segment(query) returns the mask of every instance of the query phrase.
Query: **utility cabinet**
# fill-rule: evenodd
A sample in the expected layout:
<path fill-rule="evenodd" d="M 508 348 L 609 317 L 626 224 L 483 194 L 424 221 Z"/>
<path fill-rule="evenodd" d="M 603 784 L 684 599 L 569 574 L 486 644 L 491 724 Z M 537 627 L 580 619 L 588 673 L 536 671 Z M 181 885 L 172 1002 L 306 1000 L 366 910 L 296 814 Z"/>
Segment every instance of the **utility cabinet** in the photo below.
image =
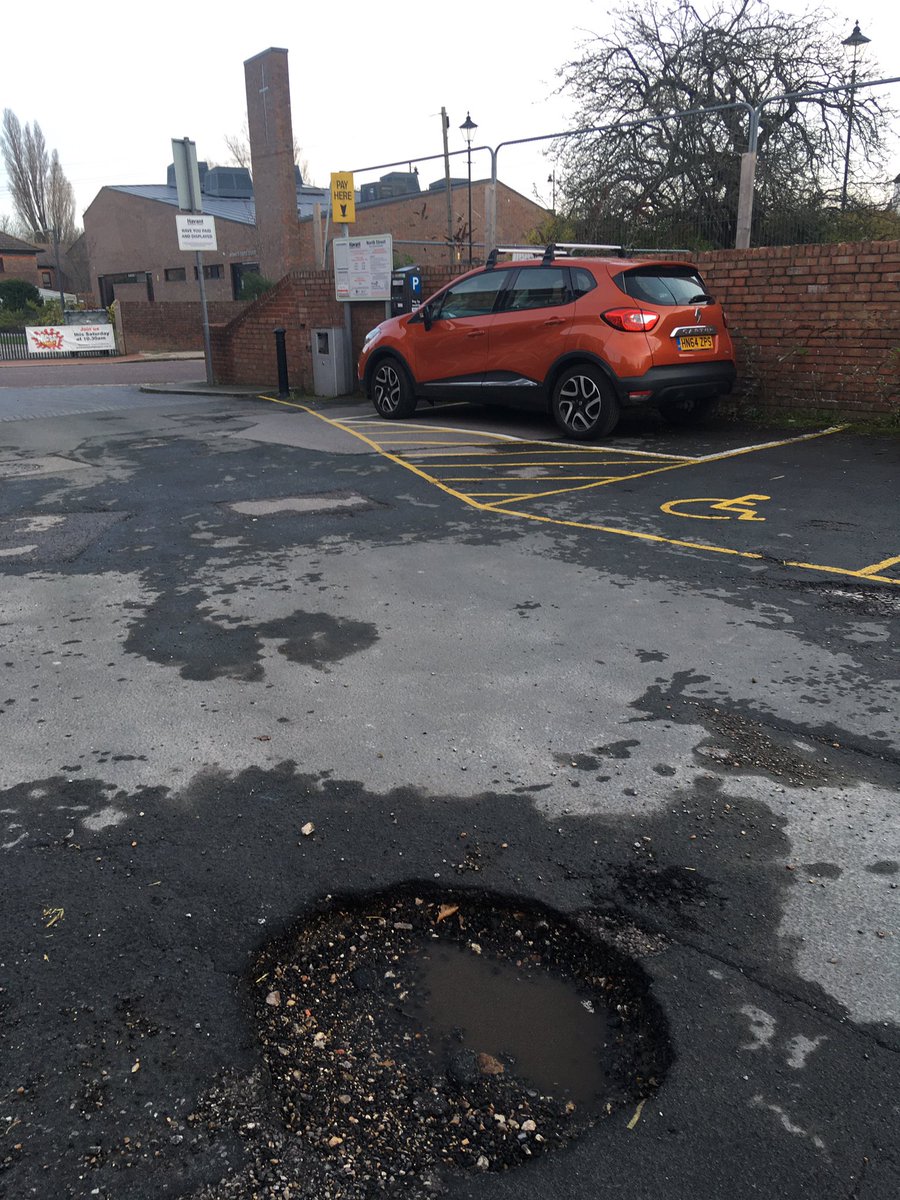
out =
<path fill-rule="evenodd" d="M 322 329 L 312 329 L 311 334 L 314 391 L 315 395 L 332 397 L 350 394 L 353 389 L 349 373 L 345 331 L 341 326 Z"/>

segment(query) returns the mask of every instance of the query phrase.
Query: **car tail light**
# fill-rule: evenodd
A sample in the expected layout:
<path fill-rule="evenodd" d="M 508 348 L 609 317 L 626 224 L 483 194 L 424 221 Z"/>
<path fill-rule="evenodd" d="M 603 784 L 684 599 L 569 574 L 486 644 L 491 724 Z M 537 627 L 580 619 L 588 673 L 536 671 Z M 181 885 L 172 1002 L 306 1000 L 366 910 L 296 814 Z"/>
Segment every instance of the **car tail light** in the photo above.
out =
<path fill-rule="evenodd" d="M 603 320 L 612 327 L 627 332 L 642 332 L 651 330 L 658 322 L 660 316 L 656 313 L 636 308 L 615 308 L 602 313 Z"/>

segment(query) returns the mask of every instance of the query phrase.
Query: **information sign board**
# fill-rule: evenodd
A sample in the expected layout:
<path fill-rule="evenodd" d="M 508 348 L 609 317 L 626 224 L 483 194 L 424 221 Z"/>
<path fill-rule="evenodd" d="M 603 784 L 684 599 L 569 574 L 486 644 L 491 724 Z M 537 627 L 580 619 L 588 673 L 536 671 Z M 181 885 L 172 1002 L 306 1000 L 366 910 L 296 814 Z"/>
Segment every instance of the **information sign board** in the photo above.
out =
<path fill-rule="evenodd" d="M 391 277 L 393 262 L 392 234 L 353 238 L 335 238 L 333 242 L 336 298 L 342 301 L 389 300 L 391 293 Z"/>
<path fill-rule="evenodd" d="M 176 214 L 176 221 L 179 249 L 183 251 L 217 251 L 217 243 L 214 218 L 208 215 L 200 214 Z"/>

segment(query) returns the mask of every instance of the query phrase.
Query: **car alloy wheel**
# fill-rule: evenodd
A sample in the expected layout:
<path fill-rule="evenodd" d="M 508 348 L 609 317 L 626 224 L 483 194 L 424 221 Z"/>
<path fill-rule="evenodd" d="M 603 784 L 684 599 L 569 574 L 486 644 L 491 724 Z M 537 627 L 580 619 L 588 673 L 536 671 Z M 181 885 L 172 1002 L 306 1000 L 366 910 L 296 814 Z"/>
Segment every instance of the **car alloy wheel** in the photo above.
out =
<path fill-rule="evenodd" d="M 586 440 L 609 433 L 618 421 L 618 405 L 606 381 L 595 368 L 586 366 L 571 368 L 560 377 L 554 390 L 553 403 L 553 412 L 558 425 L 570 437 L 581 440 Z"/>
<path fill-rule="evenodd" d="M 393 359 L 385 359 L 375 367 L 371 383 L 370 395 L 374 406 L 379 415 L 387 419 L 394 419 L 409 416 L 416 408 L 416 398 L 410 378 L 401 364 Z"/>

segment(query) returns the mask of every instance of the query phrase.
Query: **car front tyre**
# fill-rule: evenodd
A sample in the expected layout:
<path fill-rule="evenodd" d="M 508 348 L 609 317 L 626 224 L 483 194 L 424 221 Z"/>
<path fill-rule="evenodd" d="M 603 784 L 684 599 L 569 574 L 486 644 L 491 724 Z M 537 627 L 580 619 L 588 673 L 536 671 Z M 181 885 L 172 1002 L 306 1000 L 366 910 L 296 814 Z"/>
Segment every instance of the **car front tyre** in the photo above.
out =
<path fill-rule="evenodd" d="M 620 413 L 618 401 L 609 382 L 598 368 L 588 365 L 570 367 L 561 374 L 554 387 L 551 404 L 553 416 L 557 424 L 566 436 L 575 440 L 587 441 L 601 437 L 611 432 L 618 422 Z"/>
<path fill-rule="evenodd" d="M 383 358 L 376 364 L 371 373 L 369 383 L 369 396 L 377 413 L 384 419 L 398 419 L 410 416 L 415 409 L 417 402 L 411 378 L 405 368 L 396 358 Z"/>

